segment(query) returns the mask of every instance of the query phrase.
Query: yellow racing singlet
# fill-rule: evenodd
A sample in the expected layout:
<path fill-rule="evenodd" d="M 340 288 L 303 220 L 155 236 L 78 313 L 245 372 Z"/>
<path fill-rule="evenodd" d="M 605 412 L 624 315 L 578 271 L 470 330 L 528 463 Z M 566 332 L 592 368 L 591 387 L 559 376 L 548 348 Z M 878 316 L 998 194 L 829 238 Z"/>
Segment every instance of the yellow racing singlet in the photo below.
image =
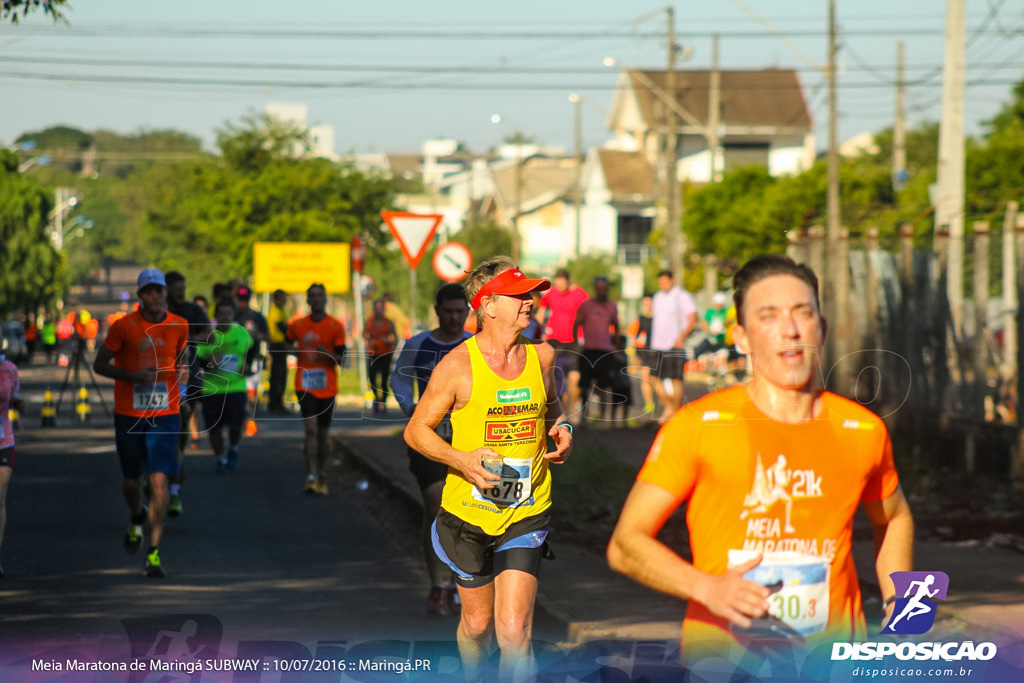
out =
<path fill-rule="evenodd" d="M 450 467 L 442 494 L 442 508 L 491 535 L 498 535 L 514 523 L 541 513 L 550 507 L 551 480 L 548 461 L 543 457 L 546 451 L 545 413 L 547 399 L 538 356 L 534 345 L 526 344 L 526 365 L 520 376 L 512 380 L 502 379 L 489 368 L 473 336 L 465 342 L 471 360 L 472 392 L 467 405 L 451 414 L 454 449 L 469 452 L 485 446 L 504 456 L 502 478 L 496 487 L 482 491 L 474 486 L 457 470 Z"/>

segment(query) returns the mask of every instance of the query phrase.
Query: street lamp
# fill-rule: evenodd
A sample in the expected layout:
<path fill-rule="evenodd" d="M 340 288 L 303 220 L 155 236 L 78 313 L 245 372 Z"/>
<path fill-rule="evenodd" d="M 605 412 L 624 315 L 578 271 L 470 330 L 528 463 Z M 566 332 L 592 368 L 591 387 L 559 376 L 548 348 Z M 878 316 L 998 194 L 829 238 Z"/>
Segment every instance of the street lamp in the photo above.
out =
<path fill-rule="evenodd" d="M 56 192 L 56 207 L 50 212 L 49 217 L 52 226 L 51 236 L 58 251 L 62 250 L 65 239 L 74 231 L 83 231 L 92 227 L 92 221 L 88 221 L 79 215 L 74 225 L 65 230 L 64 222 L 68 215 L 81 201 L 71 188 L 57 187 Z"/>
<path fill-rule="evenodd" d="M 75 237 L 82 237 L 86 230 L 93 228 L 95 222 L 82 216 L 77 216 L 75 220 L 65 229 L 59 230 L 55 228 L 51 233 L 55 247 L 58 251 L 62 251 L 65 242 L 69 241 Z"/>

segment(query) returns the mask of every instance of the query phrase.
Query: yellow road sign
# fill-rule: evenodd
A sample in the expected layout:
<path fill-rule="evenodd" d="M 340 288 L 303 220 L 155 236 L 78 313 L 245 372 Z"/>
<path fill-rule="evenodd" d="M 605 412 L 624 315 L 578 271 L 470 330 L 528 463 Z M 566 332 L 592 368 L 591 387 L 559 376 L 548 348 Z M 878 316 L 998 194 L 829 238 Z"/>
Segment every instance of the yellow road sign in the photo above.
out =
<path fill-rule="evenodd" d="M 280 288 L 289 293 L 302 293 L 313 283 L 323 283 L 328 293 L 335 294 L 347 293 L 350 288 L 350 245 L 346 243 L 259 242 L 254 244 L 254 290 L 267 293 Z"/>

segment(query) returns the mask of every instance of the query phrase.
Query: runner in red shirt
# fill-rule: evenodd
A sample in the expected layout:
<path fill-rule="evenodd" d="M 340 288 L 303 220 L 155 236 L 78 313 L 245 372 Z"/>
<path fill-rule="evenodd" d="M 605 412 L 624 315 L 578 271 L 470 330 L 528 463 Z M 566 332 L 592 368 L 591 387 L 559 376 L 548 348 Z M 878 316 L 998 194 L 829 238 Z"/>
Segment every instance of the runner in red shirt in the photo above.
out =
<path fill-rule="evenodd" d="M 569 272 L 564 269 L 559 269 L 553 279 L 553 286 L 541 297 L 538 319 L 544 327 L 544 338 L 555 350 L 555 364 L 558 370 L 555 374 L 556 390 L 562 402 L 567 418 L 575 424 L 579 422 L 578 418 L 574 419 L 579 392 L 579 374 L 577 364 L 580 357 L 575 347 L 575 337 L 572 327 L 580 305 L 590 297 L 584 289 L 571 283 Z"/>

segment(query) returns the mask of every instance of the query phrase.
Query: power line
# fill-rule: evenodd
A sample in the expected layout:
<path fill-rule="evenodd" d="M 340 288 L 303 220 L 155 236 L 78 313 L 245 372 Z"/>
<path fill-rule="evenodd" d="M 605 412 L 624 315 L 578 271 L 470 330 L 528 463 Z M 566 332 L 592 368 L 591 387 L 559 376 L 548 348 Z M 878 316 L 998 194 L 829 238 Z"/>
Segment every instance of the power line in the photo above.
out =
<path fill-rule="evenodd" d="M 385 82 L 366 80 L 338 81 L 306 80 L 249 80 L 216 78 L 206 79 L 187 77 L 167 77 L 87 74 L 58 74 L 8 71 L 0 73 L 0 78 L 98 83 L 114 83 L 125 84 L 223 86 L 261 88 L 274 87 L 285 88 L 409 90 L 425 90 L 560 91 L 584 90 L 595 91 L 615 91 L 616 84 L 544 83 L 422 83 Z M 769 91 L 804 90 L 799 84 L 785 85 L 723 86 L 722 90 Z M 876 89 L 890 86 L 875 81 L 855 82 L 845 81 L 838 86 L 845 89 Z M 967 81 L 967 85 L 1014 85 L 1019 79 L 1001 78 Z M 689 88 L 693 92 L 705 91 L 709 88 L 705 86 Z"/>
<path fill-rule="evenodd" d="M 313 40 L 317 39 L 374 40 L 451 40 L 488 41 L 497 39 L 510 40 L 544 40 L 630 38 L 664 39 L 667 33 L 655 30 L 642 32 L 617 30 L 589 31 L 553 31 L 521 30 L 483 31 L 473 28 L 458 30 L 347 30 L 309 29 L 293 30 L 277 28 L 271 29 L 256 29 L 142 28 L 136 26 L 86 27 L 74 27 L 67 29 L 50 26 L 31 27 L 31 29 L 0 27 L 0 37 L 12 35 L 24 36 L 29 30 L 31 35 L 53 36 L 65 38 L 153 37 L 164 38 L 248 38 Z M 919 28 L 897 28 L 851 29 L 843 32 L 844 36 L 880 37 L 885 36 L 944 36 L 944 27 L 938 26 Z M 774 35 L 759 31 L 717 31 L 722 38 L 775 39 Z M 1024 26 L 1009 29 L 973 31 L 971 35 L 1019 35 L 1024 33 Z M 789 37 L 822 38 L 828 33 L 818 29 L 788 30 Z M 677 32 L 677 38 L 695 39 L 708 37 L 706 31 L 696 32 Z"/>
<path fill-rule="evenodd" d="M 989 10 L 979 27 L 972 32 L 965 45 L 965 51 L 971 48 L 980 36 L 984 33 L 995 18 L 1005 1 L 1006 0 L 998 0 L 996 5 L 989 3 Z M 851 46 L 844 42 L 842 48 L 852 59 L 866 71 L 879 80 L 887 85 L 894 87 L 898 84 L 888 76 L 869 66 L 865 63 Z M 926 74 L 912 81 L 905 81 L 903 85 L 910 86 L 922 85 L 931 81 L 942 74 L 943 66 L 934 67 Z M 1001 35 L 1001 30 L 996 33 Z"/>
<path fill-rule="evenodd" d="M 102 58 L 70 56 L 45 57 L 5 56 L 0 55 L 0 63 L 25 63 L 37 65 L 49 64 L 63 66 L 100 66 L 140 68 L 163 68 L 213 70 L 244 70 L 338 72 L 441 74 L 535 74 L 539 75 L 556 74 L 605 75 L 611 73 L 607 67 L 573 66 L 569 65 L 536 67 L 512 66 L 395 65 L 264 62 L 161 60 L 147 60 L 131 59 L 130 63 L 121 58 Z M 1017 69 L 1024 68 L 1024 63 L 1014 60 L 1009 61 L 971 64 L 972 68 L 999 69 L 1012 68 Z M 858 55 L 849 51 L 859 67 L 855 70 L 868 72 L 877 77 L 876 70 L 884 67 L 867 64 L 861 61 Z M 925 69 L 930 70 L 934 68 L 932 64 L 906 65 L 905 70 Z M 820 72 L 817 67 L 797 67 L 791 70 L 805 72 Z M 887 84 L 893 84 L 882 78 L 878 78 Z"/>

